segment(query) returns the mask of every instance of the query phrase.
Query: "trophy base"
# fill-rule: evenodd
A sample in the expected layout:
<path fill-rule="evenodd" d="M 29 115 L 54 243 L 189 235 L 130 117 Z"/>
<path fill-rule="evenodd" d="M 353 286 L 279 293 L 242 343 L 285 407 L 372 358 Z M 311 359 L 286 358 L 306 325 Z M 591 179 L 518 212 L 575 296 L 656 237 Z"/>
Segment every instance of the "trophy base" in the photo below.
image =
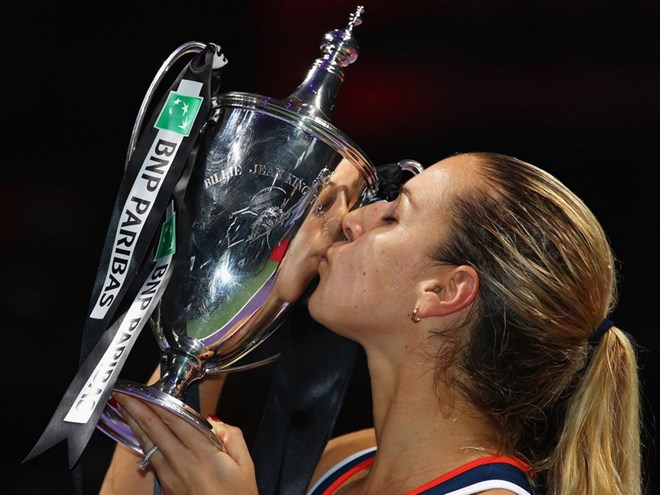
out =
<path fill-rule="evenodd" d="M 213 432 L 210 423 L 203 418 L 198 412 L 183 402 L 171 396 L 152 387 L 128 381 L 118 380 L 113 390 L 135 397 L 163 408 L 187 421 L 194 426 L 220 448 L 223 452 L 225 447 Z M 97 428 L 117 442 L 122 444 L 143 455 L 144 453 L 139 442 L 116 406 L 110 400 L 106 405 L 97 424 Z"/>

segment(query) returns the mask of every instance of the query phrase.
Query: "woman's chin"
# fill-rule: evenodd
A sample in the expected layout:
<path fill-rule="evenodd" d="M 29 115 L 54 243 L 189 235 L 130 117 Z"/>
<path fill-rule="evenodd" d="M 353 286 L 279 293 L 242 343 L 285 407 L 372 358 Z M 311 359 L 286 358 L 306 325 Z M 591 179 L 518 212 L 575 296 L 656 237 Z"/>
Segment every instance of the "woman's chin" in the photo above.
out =
<path fill-rule="evenodd" d="M 326 318 L 324 318 L 324 314 L 322 301 L 322 297 L 319 292 L 319 288 L 317 284 L 316 289 L 312 292 L 308 300 L 308 310 L 310 315 L 314 320 L 323 325 L 326 325 Z"/>

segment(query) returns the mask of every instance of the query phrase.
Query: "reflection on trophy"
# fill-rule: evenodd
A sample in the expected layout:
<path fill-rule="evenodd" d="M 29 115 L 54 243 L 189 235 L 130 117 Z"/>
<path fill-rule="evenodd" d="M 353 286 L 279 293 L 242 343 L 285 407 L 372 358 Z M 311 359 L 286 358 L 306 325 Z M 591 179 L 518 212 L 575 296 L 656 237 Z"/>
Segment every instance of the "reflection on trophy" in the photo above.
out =
<path fill-rule="evenodd" d="M 116 381 L 115 390 L 139 397 L 185 418 L 218 443 L 206 420 L 184 402 L 186 387 L 208 374 L 223 373 L 259 365 L 242 359 L 280 327 L 289 305 L 298 299 L 316 274 L 319 261 L 331 243 L 340 235 L 343 214 L 369 201 L 378 187 L 375 169 L 363 152 L 329 121 L 346 67 L 357 59 L 358 47 L 352 31 L 361 21 L 362 7 L 356 8 L 346 28 L 330 31 L 322 38 L 321 56 L 314 62 L 302 84 L 289 97 L 281 100 L 236 91 L 214 97 L 212 118 L 206 130 L 187 186 L 183 211 L 169 211 L 176 232 L 175 263 L 169 283 L 149 320 L 162 352 L 161 379 L 151 386 L 122 380 Z M 142 454 L 141 447 L 112 401 L 108 402 L 97 427 L 117 441 Z"/>

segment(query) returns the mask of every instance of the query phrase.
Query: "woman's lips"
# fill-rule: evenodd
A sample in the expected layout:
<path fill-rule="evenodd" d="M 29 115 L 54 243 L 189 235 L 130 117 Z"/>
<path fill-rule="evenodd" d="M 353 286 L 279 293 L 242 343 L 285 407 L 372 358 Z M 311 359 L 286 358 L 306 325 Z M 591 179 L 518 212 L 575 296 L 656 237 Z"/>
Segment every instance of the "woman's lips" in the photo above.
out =
<path fill-rule="evenodd" d="M 325 254 L 324 254 L 320 257 L 319 264 L 319 268 L 323 266 L 323 267 L 329 264 L 328 254 L 329 250 L 326 250 Z"/>
<path fill-rule="evenodd" d="M 323 256 L 324 259 L 329 260 L 332 256 L 333 255 L 332 253 L 336 250 L 335 245 L 335 243 L 327 248 Z"/>
<path fill-rule="evenodd" d="M 325 252 L 322 256 L 320 262 L 320 264 L 326 265 L 329 264 L 330 260 L 333 255 L 332 253 L 333 249 L 333 246 L 330 246 Z"/>

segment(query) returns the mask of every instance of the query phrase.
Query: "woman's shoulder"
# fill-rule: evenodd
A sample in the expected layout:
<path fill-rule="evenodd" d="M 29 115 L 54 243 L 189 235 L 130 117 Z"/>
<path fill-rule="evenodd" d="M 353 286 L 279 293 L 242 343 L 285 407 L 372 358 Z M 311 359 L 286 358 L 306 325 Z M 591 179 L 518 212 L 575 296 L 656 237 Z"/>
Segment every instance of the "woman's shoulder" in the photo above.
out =
<path fill-rule="evenodd" d="M 310 484 L 311 486 L 324 474 L 337 464 L 353 454 L 376 446 L 376 440 L 375 433 L 373 428 L 369 428 L 345 434 L 334 438 L 329 441 L 314 471 Z"/>

